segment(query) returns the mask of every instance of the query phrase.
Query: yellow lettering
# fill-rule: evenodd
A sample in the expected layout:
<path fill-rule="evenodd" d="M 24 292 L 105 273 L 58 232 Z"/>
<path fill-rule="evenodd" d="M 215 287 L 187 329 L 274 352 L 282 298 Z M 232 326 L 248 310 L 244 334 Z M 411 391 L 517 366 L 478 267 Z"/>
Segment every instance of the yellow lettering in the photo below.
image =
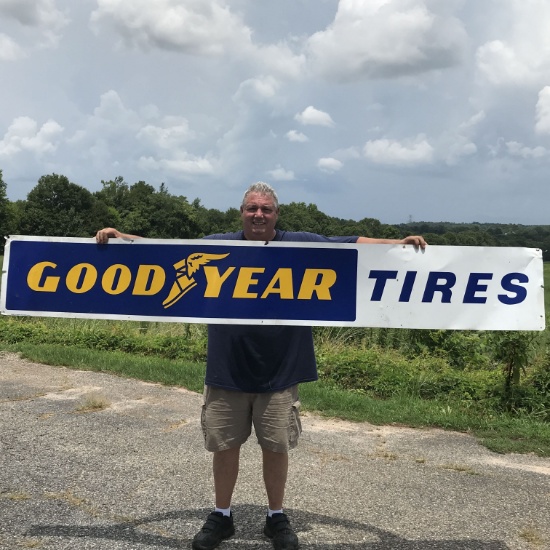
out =
<path fill-rule="evenodd" d="M 132 294 L 137 295 L 153 295 L 159 293 L 165 282 L 166 276 L 164 271 L 161 266 L 155 265 L 140 265 L 138 271 Z M 147 288 L 148 281 L 150 286 Z"/>
<path fill-rule="evenodd" d="M 117 295 L 127 290 L 131 282 L 131 271 L 127 266 L 120 264 L 113 264 L 103 274 L 101 282 L 102 287 L 105 292 L 112 295 Z"/>
<path fill-rule="evenodd" d="M 253 285 L 257 285 L 259 281 L 252 276 L 257 273 L 263 273 L 266 268 L 260 268 L 244 267 L 239 270 L 239 274 L 235 286 L 233 294 L 233 298 L 255 298 L 259 295 L 256 293 L 249 292 L 249 287 Z"/>
<path fill-rule="evenodd" d="M 281 299 L 294 299 L 292 272 L 291 268 L 279 268 L 261 296 L 262 299 L 267 297 L 270 294 L 279 294 Z"/>
<path fill-rule="evenodd" d="M 97 270 L 93 265 L 86 263 L 81 263 L 71 268 L 67 274 L 66 281 L 66 285 L 69 291 L 79 294 L 89 291 L 94 285 L 97 279 Z"/>
<path fill-rule="evenodd" d="M 312 299 L 313 293 L 316 292 L 318 300 L 331 300 L 330 289 L 336 281 L 337 276 L 335 270 L 323 269 L 306 269 L 304 275 L 298 295 L 298 299 L 308 300 Z M 319 283 L 317 281 L 320 275 Z"/>
<path fill-rule="evenodd" d="M 213 266 L 204 266 L 204 271 L 206 279 L 207 285 L 205 290 L 204 297 L 213 298 L 219 297 L 222 285 L 229 276 L 235 269 L 235 267 L 230 267 L 221 275 L 217 267 Z"/>
<path fill-rule="evenodd" d="M 60 277 L 47 276 L 41 286 L 40 284 L 45 268 L 55 268 L 58 266 L 51 262 L 46 261 L 35 264 L 29 271 L 27 278 L 28 287 L 32 290 L 40 292 L 56 292 L 60 278 Z"/>

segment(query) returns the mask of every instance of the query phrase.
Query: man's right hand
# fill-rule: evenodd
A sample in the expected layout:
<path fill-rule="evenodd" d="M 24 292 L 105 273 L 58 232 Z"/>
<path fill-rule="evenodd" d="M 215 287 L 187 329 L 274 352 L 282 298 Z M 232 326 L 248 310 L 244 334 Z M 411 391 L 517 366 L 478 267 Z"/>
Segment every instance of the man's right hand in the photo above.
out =
<path fill-rule="evenodd" d="M 96 239 L 97 243 L 102 244 L 106 244 L 110 238 L 120 238 L 129 240 L 133 240 L 142 238 L 141 236 L 123 233 L 114 228 L 103 228 L 96 233 Z"/>
<path fill-rule="evenodd" d="M 96 233 L 96 242 L 100 244 L 106 244 L 110 238 L 118 238 L 124 235 L 114 228 L 103 228 Z"/>

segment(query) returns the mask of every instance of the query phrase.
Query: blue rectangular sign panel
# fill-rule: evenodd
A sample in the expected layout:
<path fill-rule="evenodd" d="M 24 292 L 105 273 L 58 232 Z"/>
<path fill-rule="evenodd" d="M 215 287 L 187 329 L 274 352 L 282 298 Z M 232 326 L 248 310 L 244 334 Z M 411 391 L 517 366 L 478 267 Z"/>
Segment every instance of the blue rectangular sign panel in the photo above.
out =
<path fill-rule="evenodd" d="M 238 246 L 228 241 L 176 241 L 172 244 L 118 243 L 103 245 L 76 239 L 36 240 L 24 239 L 10 241 L 8 266 L 5 279 L 5 310 L 11 314 L 31 314 L 35 312 L 73 314 L 77 316 L 139 318 L 173 318 L 252 320 L 279 319 L 297 321 L 326 321 L 353 322 L 356 318 L 358 252 L 353 248 L 335 248 L 256 246 Z"/>

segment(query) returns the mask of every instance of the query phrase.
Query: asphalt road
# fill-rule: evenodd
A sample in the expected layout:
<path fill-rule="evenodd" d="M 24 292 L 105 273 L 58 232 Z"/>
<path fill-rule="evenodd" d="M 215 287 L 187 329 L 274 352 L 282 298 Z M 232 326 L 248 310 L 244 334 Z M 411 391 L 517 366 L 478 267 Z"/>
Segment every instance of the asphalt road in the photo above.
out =
<path fill-rule="evenodd" d="M 13 354 L 0 354 L 0 549 L 37 548 L 47 550 L 78 549 L 123 550 L 187 548 L 212 506 L 211 456 L 203 448 L 199 423 L 200 395 L 184 390 L 99 374 L 24 362 Z M 303 418 L 304 431 L 299 447 L 291 453 L 291 468 L 287 490 L 286 508 L 304 549 L 497 550 L 537 550 L 550 548 L 550 460 L 532 456 L 500 455 L 489 452 L 468 435 L 436 430 L 419 430 L 332 421 L 306 414 Z M 220 549 L 271 549 L 271 542 L 262 535 L 265 507 L 258 445 L 252 439 L 243 447 L 240 473 L 233 505 L 237 535 L 221 544 Z"/>

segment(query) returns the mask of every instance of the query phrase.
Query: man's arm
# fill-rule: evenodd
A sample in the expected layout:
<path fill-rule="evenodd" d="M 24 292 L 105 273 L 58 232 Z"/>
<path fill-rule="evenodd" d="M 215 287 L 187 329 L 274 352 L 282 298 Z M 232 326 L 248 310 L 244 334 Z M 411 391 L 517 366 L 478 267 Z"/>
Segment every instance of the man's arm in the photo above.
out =
<path fill-rule="evenodd" d="M 109 238 L 121 238 L 130 240 L 142 238 L 137 235 L 126 234 L 121 232 L 114 228 L 103 228 L 96 233 L 96 241 L 100 244 L 104 244 L 108 242 Z"/>
<path fill-rule="evenodd" d="M 416 247 L 425 248 L 427 244 L 425 240 L 422 236 L 408 236 L 403 239 L 380 239 L 365 237 L 359 237 L 356 243 L 369 244 L 398 244 L 413 245 Z"/>
<path fill-rule="evenodd" d="M 366 237 L 359 237 L 356 242 L 362 244 L 398 244 L 413 245 L 416 247 L 425 248 L 427 244 L 425 240 L 422 236 L 408 236 L 403 239 L 382 239 Z M 141 236 L 123 233 L 114 228 L 103 228 L 96 233 L 96 241 L 100 244 L 104 244 L 108 242 L 109 238 L 121 238 L 130 240 L 142 238 Z"/>

